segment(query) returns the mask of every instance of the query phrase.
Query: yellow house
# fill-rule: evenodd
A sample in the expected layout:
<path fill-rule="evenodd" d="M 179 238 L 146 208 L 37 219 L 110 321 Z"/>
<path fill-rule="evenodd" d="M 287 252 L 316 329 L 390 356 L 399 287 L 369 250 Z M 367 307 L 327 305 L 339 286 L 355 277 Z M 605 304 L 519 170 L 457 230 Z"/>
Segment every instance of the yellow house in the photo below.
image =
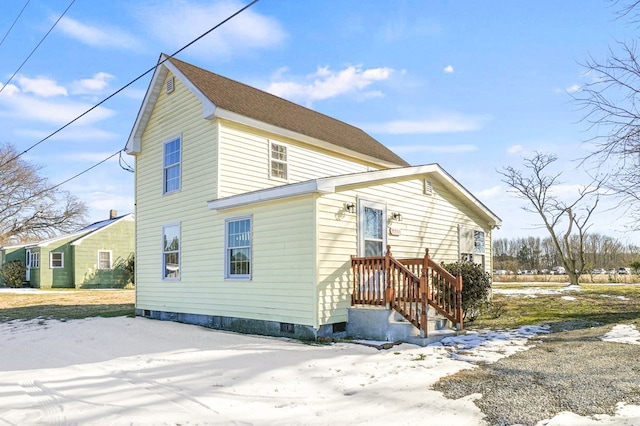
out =
<path fill-rule="evenodd" d="M 136 315 L 166 319 L 237 331 L 313 339 L 343 333 L 348 329 L 350 307 L 361 300 L 364 286 L 373 298 L 363 303 L 398 306 L 392 292 L 383 290 L 393 282 L 388 265 L 395 265 L 396 274 L 410 280 L 426 276 L 425 248 L 436 262 L 453 262 L 459 259 L 473 260 L 491 271 L 491 231 L 501 220 L 437 164 L 412 166 L 358 128 L 277 97 L 162 54 L 125 149 L 135 157 L 136 229 Z M 396 259 L 421 259 L 425 273 L 407 270 Z M 382 262 L 375 272 L 370 266 Z"/>

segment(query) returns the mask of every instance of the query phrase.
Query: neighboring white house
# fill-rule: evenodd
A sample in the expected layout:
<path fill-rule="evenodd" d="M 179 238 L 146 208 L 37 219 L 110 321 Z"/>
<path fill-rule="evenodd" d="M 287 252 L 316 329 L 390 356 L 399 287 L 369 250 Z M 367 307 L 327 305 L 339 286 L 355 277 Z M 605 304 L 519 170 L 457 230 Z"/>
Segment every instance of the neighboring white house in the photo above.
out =
<path fill-rule="evenodd" d="M 313 338 L 344 330 L 353 286 L 351 256 L 381 256 L 390 245 L 395 258 L 423 257 L 426 247 L 437 261 L 473 260 L 491 271 L 491 231 L 501 220 L 437 164 L 412 166 L 358 128 L 277 97 L 162 54 L 127 143 L 126 152 L 135 156 L 136 230 L 136 313 L 141 316 L 179 321 L 245 332 Z"/>

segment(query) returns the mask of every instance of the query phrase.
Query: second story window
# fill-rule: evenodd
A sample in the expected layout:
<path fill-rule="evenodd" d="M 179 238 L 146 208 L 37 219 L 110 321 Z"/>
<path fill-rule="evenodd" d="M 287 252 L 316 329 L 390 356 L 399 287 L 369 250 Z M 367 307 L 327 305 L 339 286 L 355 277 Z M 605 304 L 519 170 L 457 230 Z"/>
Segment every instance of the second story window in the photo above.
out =
<path fill-rule="evenodd" d="M 164 169 L 163 182 L 163 193 L 168 193 L 180 190 L 181 168 L 181 140 L 179 137 L 164 144 L 164 154 L 163 165 Z"/>
<path fill-rule="evenodd" d="M 271 142 L 270 145 L 270 177 L 280 179 L 287 180 L 288 176 L 287 153 L 287 148 L 286 146 Z"/>

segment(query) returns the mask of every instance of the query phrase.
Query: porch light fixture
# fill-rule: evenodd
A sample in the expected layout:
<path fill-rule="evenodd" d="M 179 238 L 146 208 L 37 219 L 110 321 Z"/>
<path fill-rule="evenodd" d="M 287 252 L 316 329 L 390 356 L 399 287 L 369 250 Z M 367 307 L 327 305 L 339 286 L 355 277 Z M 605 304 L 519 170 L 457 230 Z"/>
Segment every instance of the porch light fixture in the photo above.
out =
<path fill-rule="evenodd" d="M 393 212 L 391 215 L 391 218 L 395 221 L 402 221 L 402 217 L 401 213 L 397 212 Z"/>
<path fill-rule="evenodd" d="M 350 213 L 355 213 L 356 211 L 356 204 L 354 203 L 345 203 L 344 206 L 344 210 Z"/>

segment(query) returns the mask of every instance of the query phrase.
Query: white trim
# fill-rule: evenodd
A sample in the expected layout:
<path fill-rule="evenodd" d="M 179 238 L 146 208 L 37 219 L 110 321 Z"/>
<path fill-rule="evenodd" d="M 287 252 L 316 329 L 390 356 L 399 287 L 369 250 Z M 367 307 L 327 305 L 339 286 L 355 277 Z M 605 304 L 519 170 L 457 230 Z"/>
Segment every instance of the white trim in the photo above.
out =
<path fill-rule="evenodd" d="M 321 178 L 308 181 L 275 187 L 208 201 L 208 207 L 212 210 L 221 210 L 248 205 L 261 202 L 270 201 L 314 193 L 326 194 L 335 192 L 337 187 L 350 186 L 427 174 L 431 180 L 436 180 L 446 187 L 461 199 L 466 200 L 468 205 L 475 211 L 483 216 L 492 227 L 501 225 L 501 219 L 490 210 L 472 194 L 436 163 L 425 165 L 372 171 Z"/>
<path fill-rule="evenodd" d="M 157 100 L 164 88 L 167 74 L 171 71 L 177 80 L 195 95 L 197 99 L 201 102 L 203 118 L 208 119 L 214 117 L 217 107 L 206 96 L 195 87 L 196 86 L 168 60 L 168 56 L 162 54 L 156 67 L 133 127 L 125 147 L 125 151 L 130 155 L 134 155 L 140 152 L 142 136 Z"/>
<path fill-rule="evenodd" d="M 225 237 L 224 246 L 224 280 L 249 281 L 252 279 L 253 269 L 253 215 L 246 215 L 230 218 L 226 218 L 224 224 L 224 239 Z M 228 245 L 229 229 L 229 224 L 232 222 L 242 221 L 244 220 L 249 220 L 249 274 L 235 275 L 231 275 L 229 268 L 230 262 L 229 252 L 230 248 Z"/>
<path fill-rule="evenodd" d="M 64 267 L 64 252 L 63 252 L 54 251 L 50 252 L 50 263 L 49 265 L 50 269 L 63 269 Z M 61 266 L 53 266 L 53 255 L 55 254 L 60 254 L 60 260 Z"/>
<path fill-rule="evenodd" d="M 248 126 L 281 136 L 287 138 L 294 139 L 321 148 L 372 163 L 381 167 L 390 168 L 394 168 L 401 167 L 401 165 L 379 159 L 379 158 L 360 153 L 338 145 L 300 133 L 267 123 L 218 107 L 208 119 L 219 118 Z"/>
<path fill-rule="evenodd" d="M 97 264 L 96 269 L 99 270 L 112 270 L 113 268 L 113 255 L 112 250 L 98 250 L 97 253 Z M 109 266 L 106 268 L 101 268 L 100 266 L 101 262 L 100 255 L 102 253 L 108 253 L 109 255 L 109 260 L 108 258 Z"/>

